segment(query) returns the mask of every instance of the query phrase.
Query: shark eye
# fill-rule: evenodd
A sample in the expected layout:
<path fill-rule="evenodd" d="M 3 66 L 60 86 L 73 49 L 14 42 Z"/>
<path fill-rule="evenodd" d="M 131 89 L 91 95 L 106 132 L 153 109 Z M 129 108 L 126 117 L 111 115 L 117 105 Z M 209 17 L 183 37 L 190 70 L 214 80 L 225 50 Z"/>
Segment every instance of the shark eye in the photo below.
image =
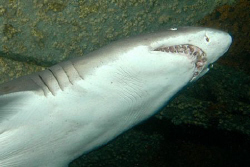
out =
<path fill-rule="evenodd" d="M 208 43 L 210 41 L 209 37 L 206 35 L 205 34 L 205 39 Z"/>

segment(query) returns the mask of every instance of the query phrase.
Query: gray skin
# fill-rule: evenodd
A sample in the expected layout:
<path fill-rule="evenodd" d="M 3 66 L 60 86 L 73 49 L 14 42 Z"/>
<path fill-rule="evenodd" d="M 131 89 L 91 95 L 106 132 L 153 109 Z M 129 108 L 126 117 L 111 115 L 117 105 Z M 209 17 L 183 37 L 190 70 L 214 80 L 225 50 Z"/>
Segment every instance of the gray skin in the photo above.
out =
<path fill-rule="evenodd" d="M 215 61 L 227 51 L 232 41 L 230 35 L 222 31 L 208 28 L 194 27 L 184 27 L 177 30 L 173 29 L 134 37 L 115 42 L 85 56 L 62 62 L 43 71 L 22 77 L 0 85 L 0 167 L 45 167 L 54 167 L 67 166 L 70 161 L 84 154 L 105 144 L 130 128 L 145 120 L 154 114 L 162 107 L 180 90 L 186 85 L 204 75 L 208 70 L 208 66 Z M 169 47 L 182 46 L 196 47 L 185 52 L 169 51 Z"/>

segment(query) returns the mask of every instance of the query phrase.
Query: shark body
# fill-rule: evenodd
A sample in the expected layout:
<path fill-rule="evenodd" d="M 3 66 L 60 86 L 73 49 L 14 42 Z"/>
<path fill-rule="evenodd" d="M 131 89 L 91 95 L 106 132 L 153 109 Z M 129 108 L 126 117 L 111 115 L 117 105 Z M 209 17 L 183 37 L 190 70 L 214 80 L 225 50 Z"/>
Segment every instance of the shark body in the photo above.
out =
<path fill-rule="evenodd" d="M 63 167 L 79 156 L 105 144 L 130 128 L 153 115 L 168 102 L 170 98 L 190 82 L 194 81 L 206 73 L 210 64 L 214 62 L 228 50 L 232 40 L 229 34 L 222 31 L 209 28 L 193 27 L 183 27 L 139 36 L 118 41 L 82 57 L 62 62 L 43 71 L 22 77 L 0 85 L 0 167 Z"/>

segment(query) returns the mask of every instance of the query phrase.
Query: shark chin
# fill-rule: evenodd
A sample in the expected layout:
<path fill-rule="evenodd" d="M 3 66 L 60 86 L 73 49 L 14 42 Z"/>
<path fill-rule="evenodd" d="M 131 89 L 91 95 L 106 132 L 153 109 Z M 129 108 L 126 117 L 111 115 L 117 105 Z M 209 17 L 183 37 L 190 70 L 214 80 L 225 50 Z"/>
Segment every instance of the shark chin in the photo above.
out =
<path fill-rule="evenodd" d="M 74 159 L 95 149 L 107 143 L 130 128 L 147 119 L 161 109 L 179 91 L 189 83 L 198 79 L 206 73 L 211 65 L 229 49 L 232 39 L 228 33 L 215 29 L 203 27 L 180 27 L 158 32 L 136 36 L 117 41 L 84 56 L 59 63 L 43 71 L 22 77 L 0 85 L 0 167 L 65 167 Z"/>

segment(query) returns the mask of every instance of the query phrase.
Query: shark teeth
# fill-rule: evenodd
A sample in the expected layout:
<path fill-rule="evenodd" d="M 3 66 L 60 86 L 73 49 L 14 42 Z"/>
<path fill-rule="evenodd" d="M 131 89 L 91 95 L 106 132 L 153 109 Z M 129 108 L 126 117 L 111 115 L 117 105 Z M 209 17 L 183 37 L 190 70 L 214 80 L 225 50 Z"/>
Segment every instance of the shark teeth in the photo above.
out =
<path fill-rule="evenodd" d="M 193 60 L 192 63 L 194 63 L 195 67 L 194 75 L 193 76 L 191 80 L 191 81 L 193 80 L 201 73 L 205 66 L 207 62 L 206 54 L 203 50 L 196 46 L 188 44 L 182 44 L 184 45 L 179 45 L 169 46 L 159 47 L 153 50 L 155 51 L 159 51 L 169 53 L 176 53 L 185 55 Z"/>

